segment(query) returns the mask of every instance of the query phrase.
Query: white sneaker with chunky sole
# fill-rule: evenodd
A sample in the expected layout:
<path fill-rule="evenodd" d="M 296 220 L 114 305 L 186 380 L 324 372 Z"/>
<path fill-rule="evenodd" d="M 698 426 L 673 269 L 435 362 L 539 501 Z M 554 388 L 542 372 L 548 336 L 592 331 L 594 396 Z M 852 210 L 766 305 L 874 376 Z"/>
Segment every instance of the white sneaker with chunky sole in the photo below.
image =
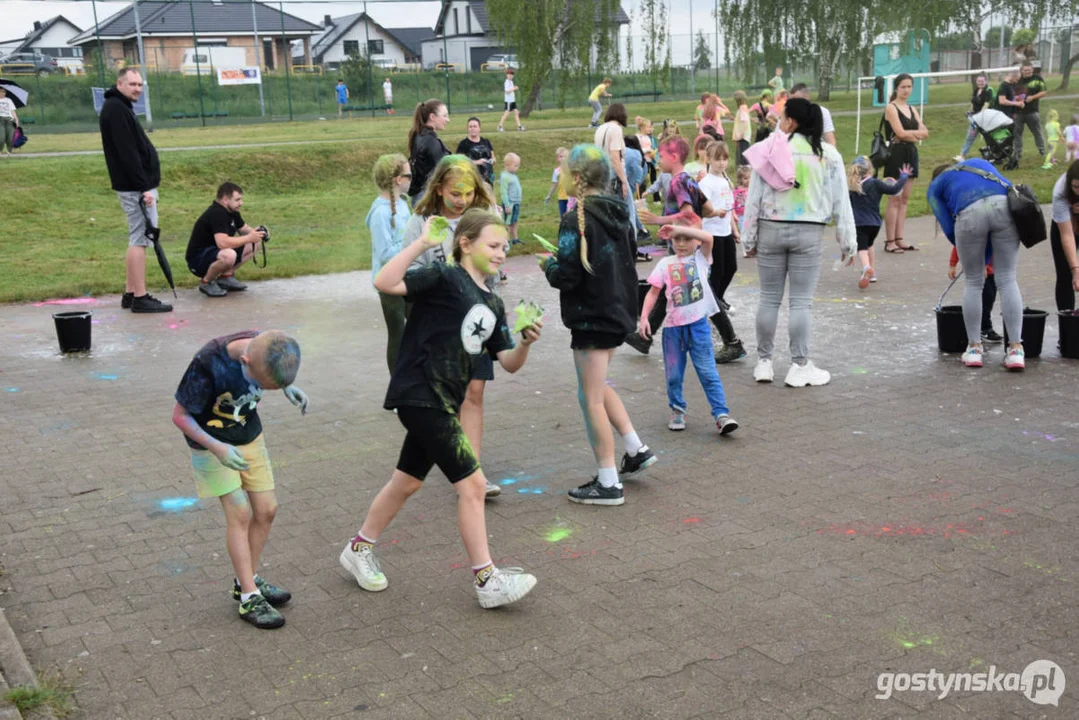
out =
<path fill-rule="evenodd" d="M 513 567 L 509 568 L 496 568 L 483 586 L 475 586 L 477 597 L 481 608 L 490 609 L 513 603 L 521 599 L 533 589 L 537 581 L 533 575 L 524 572 L 522 568 Z"/>
<path fill-rule="evenodd" d="M 828 384 L 831 377 L 829 372 L 815 366 L 811 361 L 807 361 L 805 365 L 801 365 L 793 364 L 787 374 L 785 380 L 785 384 L 790 387 L 821 386 Z"/>
<path fill-rule="evenodd" d="M 339 561 L 342 567 L 354 577 L 361 588 L 373 592 L 378 592 L 386 589 L 388 585 L 387 580 L 380 568 L 378 561 L 369 545 L 361 545 L 360 551 L 353 551 L 351 539 L 343 549 L 339 557 Z"/>
<path fill-rule="evenodd" d="M 754 369 L 753 373 L 754 381 L 764 383 L 771 383 L 774 379 L 774 373 L 772 361 L 769 359 L 759 359 Z"/>

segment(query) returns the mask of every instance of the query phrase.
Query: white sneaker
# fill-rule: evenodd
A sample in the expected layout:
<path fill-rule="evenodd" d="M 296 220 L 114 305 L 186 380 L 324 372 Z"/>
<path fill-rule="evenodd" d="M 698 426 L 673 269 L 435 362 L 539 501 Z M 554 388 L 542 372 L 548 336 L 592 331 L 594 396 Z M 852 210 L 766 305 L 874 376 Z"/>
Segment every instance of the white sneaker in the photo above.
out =
<path fill-rule="evenodd" d="M 1025 369 L 1025 354 L 1023 349 L 1019 348 L 1013 348 L 1008 350 L 1004 362 L 1005 368 L 1009 370 L 1021 370 Z"/>
<path fill-rule="evenodd" d="M 961 359 L 965 366 L 975 368 L 979 368 L 983 366 L 983 352 L 981 347 L 972 346 L 968 346 L 968 349 L 962 354 Z"/>
<path fill-rule="evenodd" d="M 339 561 L 342 567 L 353 575 L 361 588 L 373 592 L 385 590 L 388 584 L 386 578 L 381 570 L 377 559 L 369 546 L 363 544 L 359 551 L 353 551 L 351 539 L 344 548 L 339 557 Z"/>
<path fill-rule="evenodd" d="M 486 485 L 485 498 L 491 498 L 496 497 L 500 495 L 502 491 L 500 486 L 494 484 L 489 481 L 486 481 Z"/>
<path fill-rule="evenodd" d="M 829 383 L 831 377 L 829 372 L 815 366 L 811 361 L 807 361 L 805 365 L 801 365 L 793 364 L 787 374 L 785 380 L 785 384 L 791 387 L 822 386 Z"/>
<path fill-rule="evenodd" d="M 771 359 L 759 359 L 753 371 L 753 377 L 756 382 L 769 383 L 774 381 L 774 371 Z"/>
<path fill-rule="evenodd" d="M 491 576 L 483 586 L 474 586 L 481 608 L 489 609 L 509 604 L 518 601 L 528 594 L 536 584 L 536 578 L 532 575 L 524 572 L 522 568 L 500 568 L 496 567 Z"/>

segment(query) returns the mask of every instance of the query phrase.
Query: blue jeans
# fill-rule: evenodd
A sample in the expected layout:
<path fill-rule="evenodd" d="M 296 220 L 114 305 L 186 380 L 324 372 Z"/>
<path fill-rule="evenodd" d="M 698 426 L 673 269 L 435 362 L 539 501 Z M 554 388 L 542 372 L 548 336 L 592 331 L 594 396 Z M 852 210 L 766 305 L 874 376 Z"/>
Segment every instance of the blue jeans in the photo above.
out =
<path fill-rule="evenodd" d="M 709 322 L 707 318 L 703 318 L 689 325 L 663 328 L 662 335 L 663 352 L 669 405 L 672 411 L 686 413 L 687 405 L 683 395 L 683 386 L 688 354 L 692 362 L 710 405 L 713 419 L 729 413 L 722 384 L 716 366 Z"/>
<path fill-rule="evenodd" d="M 979 134 L 977 127 L 973 122 L 970 122 L 967 135 L 960 153 L 965 158 L 973 145 Z"/>

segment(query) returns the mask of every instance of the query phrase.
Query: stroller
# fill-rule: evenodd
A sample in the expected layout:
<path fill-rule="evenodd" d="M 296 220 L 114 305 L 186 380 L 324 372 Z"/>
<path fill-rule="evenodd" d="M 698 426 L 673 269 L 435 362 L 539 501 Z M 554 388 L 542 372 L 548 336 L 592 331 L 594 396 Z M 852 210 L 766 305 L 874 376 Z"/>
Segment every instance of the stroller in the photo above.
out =
<path fill-rule="evenodd" d="M 1013 120 L 1001 111 L 987 108 L 970 116 L 971 121 L 981 134 L 987 145 L 980 150 L 983 159 L 995 165 L 999 165 L 1004 170 L 1013 170 L 1019 165 L 1014 156 L 1013 147 L 1014 141 Z"/>

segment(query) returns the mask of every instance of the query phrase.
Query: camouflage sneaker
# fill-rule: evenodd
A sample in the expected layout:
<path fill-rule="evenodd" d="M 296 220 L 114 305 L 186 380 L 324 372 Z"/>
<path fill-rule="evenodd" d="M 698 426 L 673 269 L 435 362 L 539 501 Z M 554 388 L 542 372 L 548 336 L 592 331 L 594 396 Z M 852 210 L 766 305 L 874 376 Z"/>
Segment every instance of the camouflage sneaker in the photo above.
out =
<path fill-rule="evenodd" d="M 256 575 L 255 580 L 255 584 L 257 588 L 270 605 L 276 607 L 283 605 L 289 602 L 291 598 L 291 592 L 273 585 Z M 242 595 L 242 591 L 238 582 L 234 577 L 234 585 L 232 591 L 233 600 L 240 601 Z"/>
<path fill-rule="evenodd" d="M 261 629 L 274 629 L 282 627 L 285 623 L 285 618 L 273 607 L 269 603 L 266 598 L 259 594 L 255 594 L 245 603 L 239 604 L 239 613 L 242 619 Z"/>

